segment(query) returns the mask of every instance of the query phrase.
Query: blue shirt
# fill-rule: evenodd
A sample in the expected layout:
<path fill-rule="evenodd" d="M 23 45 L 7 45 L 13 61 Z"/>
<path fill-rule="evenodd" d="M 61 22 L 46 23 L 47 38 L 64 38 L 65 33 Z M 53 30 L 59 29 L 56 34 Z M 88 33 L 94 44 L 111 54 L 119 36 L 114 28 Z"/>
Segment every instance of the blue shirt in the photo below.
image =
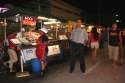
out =
<path fill-rule="evenodd" d="M 73 30 L 71 34 L 71 38 L 70 38 L 73 42 L 77 43 L 84 44 L 86 40 L 87 42 L 88 38 L 88 35 L 85 29 L 77 28 Z"/>

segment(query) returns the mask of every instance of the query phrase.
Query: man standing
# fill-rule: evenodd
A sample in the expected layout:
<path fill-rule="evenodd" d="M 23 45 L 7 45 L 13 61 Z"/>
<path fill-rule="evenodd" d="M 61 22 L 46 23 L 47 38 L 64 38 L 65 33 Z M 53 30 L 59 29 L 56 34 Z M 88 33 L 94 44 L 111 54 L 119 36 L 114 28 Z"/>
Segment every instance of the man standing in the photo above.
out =
<path fill-rule="evenodd" d="M 120 34 L 118 29 L 116 28 L 118 27 L 116 23 L 113 23 L 110 30 L 109 31 L 108 39 L 109 43 L 108 49 L 109 51 L 109 59 L 113 61 L 113 66 L 115 66 L 117 64 L 119 55 L 119 48 L 120 38 Z"/>
<path fill-rule="evenodd" d="M 71 47 L 72 53 L 71 51 L 72 55 L 71 53 L 70 67 L 70 73 L 72 73 L 74 71 L 75 67 L 76 59 L 79 58 L 80 64 L 80 68 L 82 73 L 85 73 L 86 66 L 85 65 L 84 54 L 84 50 L 86 43 L 88 40 L 88 35 L 85 29 L 82 29 L 82 20 L 80 19 L 76 21 L 78 22 L 77 23 L 75 28 L 71 33 L 71 39 L 70 37 L 71 41 Z"/>

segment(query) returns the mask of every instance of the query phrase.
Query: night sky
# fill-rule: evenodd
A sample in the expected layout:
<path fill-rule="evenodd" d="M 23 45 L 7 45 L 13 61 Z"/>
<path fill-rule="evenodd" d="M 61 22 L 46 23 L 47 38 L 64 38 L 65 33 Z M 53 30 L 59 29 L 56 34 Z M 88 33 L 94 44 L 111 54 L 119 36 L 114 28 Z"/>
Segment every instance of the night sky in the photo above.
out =
<path fill-rule="evenodd" d="M 90 13 L 96 13 L 100 8 L 100 10 L 102 13 L 106 13 L 110 14 L 114 12 L 124 13 L 124 0 L 62 0 L 67 2 L 69 2 L 67 3 L 73 4 L 73 5 L 78 7 L 82 9 L 84 11 L 86 11 Z M 0 0 L 0 5 L 2 1 L 3 2 L 8 3 L 6 2 L 11 3 L 17 3 L 18 4 L 23 3 L 27 3 L 33 0 Z"/>
<path fill-rule="evenodd" d="M 65 1 L 74 5 L 75 5 L 80 8 L 84 11 L 84 10 L 90 13 L 96 13 L 99 9 L 102 13 L 111 14 L 115 12 L 117 12 L 123 14 L 125 13 L 124 8 L 124 0 L 63 0 Z"/>
<path fill-rule="evenodd" d="M 91 20 L 94 21 L 98 22 L 99 16 L 100 14 L 100 18 L 104 16 L 105 16 L 106 20 L 105 22 L 108 22 L 108 20 L 111 20 L 107 18 L 112 17 L 116 15 L 117 14 L 119 15 L 118 19 L 120 19 L 122 24 L 125 22 L 124 18 L 125 20 L 125 13 L 124 4 L 124 0 L 62 0 L 76 6 L 80 8 L 81 8 L 82 11 L 84 12 L 84 11 L 88 13 L 86 14 L 91 15 L 88 17 L 92 16 Z M 102 18 L 101 20 L 103 21 Z"/>
<path fill-rule="evenodd" d="M 82 11 L 87 13 L 88 16 L 93 18 L 90 19 L 96 19 L 92 21 L 98 21 L 99 17 L 100 14 L 100 17 L 105 16 L 112 16 L 116 14 L 119 14 L 119 18 L 123 20 L 122 22 L 125 22 L 124 20 L 125 18 L 124 14 L 125 16 L 124 1 L 125 0 L 62 0 L 68 3 L 73 5 L 74 6 L 81 8 Z M 18 4 L 22 3 L 29 4 L 27 3 L 33 0 L 16 0 L 16 3 L 15 0 L 0 0 L 0 4 L 1 6 L 1 1 L 7 3 L 5 2 L 10 3 L 14 3 Z M 84 13 L 83 16 L 85 16 Z"/>

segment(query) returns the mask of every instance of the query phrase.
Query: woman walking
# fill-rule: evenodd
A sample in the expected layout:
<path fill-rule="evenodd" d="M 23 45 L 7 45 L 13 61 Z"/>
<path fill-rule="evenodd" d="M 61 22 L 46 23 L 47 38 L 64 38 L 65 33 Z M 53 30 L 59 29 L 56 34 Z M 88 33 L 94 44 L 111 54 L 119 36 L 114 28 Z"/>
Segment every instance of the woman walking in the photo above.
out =
<path fill-rule="evenodd" d="M 89 34 L 89 41 L 91 48 L 92 59 L 93 63 L 96 63 L 97 59 L 97 53 L 99 46 L 99 33 L 97 31 L 96 27 L 93 27 L 91 32 Z"/>

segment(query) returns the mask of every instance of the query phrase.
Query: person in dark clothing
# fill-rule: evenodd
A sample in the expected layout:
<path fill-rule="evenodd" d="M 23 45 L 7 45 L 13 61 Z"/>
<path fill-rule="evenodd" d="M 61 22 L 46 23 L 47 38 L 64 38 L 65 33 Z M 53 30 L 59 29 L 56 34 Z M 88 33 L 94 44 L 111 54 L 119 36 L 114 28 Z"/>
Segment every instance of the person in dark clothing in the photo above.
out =
<path fill-rule="evenodd" d="M 121 31 L 120 35 L 121 39 L 120 37 L 121 43 L 122 50 L 121 48 L 122 52 L 122 59 L 121 57 L 122 61 L 121 59 L 122 63 L 125 63 L 125 28 Z"/>
<path fill-rule="evenodd" d="M 108 51 L 108 44 L 107 46 L 108 42 L 108 33 L 107 28 L 106 28 L 102 30 L 102 32 L 100 36 L 100 51 L 102 54 L 105 60 L 107 59 Z"/>
<path fill-rule="evenodd" d="M 99 48 L 102 49 L 104 48 L 105 37 L 104 36 L 104 31 L 102 30 L 101 29 L 100 38 L 99 44 L 100 44 Z"/>
<path fill-rule="evenodd" d="M 119 26 L 115 23 L 113 23 L 111 29 L 109 31 L 108 39 L 109 47 L 108 45 L 109 55 L 109 59 L 113 61 L 113 66 L 116 66 L 118 62 L 119 53 L 119 49 L 120 37 L 120 32 L 117 27 Z"/>

